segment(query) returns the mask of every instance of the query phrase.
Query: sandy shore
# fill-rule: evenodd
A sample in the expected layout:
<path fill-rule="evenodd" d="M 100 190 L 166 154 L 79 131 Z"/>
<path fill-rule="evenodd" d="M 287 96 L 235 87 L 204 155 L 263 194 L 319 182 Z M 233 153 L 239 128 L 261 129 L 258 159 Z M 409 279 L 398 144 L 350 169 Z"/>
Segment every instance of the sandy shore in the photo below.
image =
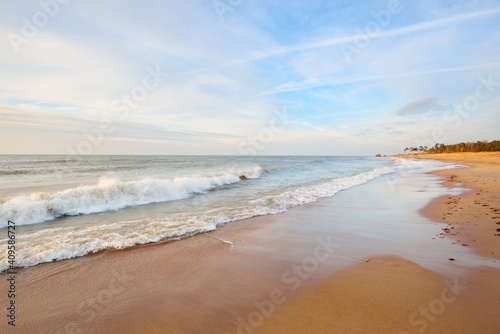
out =
<path fill-rule="evenodd" d="M 448 229 L 443 231 L 445 235 L 453 238 L 456 242 L 470 246 L 481 255 L 500 259 L 500 152 L 484 153 L 464 153 L 430 155 L 419 155 L 418 158 L 457 162 L 472 167 L 465 169 L 461 168 L 432 172 L 435 174 L 445 177 L 444 186 L 452 187 L 458 185 L 472 189 L 463 195 L 455 196 L 445 196 L 436 198 L 420 212 L 434 220 L 449 223 Z"/>
<path fill-rule="evenodd" d="M 108 251 L 76 259 L 46 264 L 20 270 L 18 274 L 18 299 L 17 327 L 7 329 L 5 320 L 0 323 L 0 333 L 322 333 L 497 333 L 500 326 L 500 297 L 498 252 L 483 242 L 490 231 L 492 212 L 478 219 L 486 234 L 470 234 L 467 223 L 453 226 L 460 235 L 446 237 L 444 228 L 466 213 L 477 214 L 478 207 L 489 210 L 496 199 L 491 197 L 494 188 L 479 187 L 473 192 L 457 195 L 463 199 L 480 191 L 481 205 L 462 206 L 464 211 L 453 211 L 442 220 L 443 212 L 449 213 L 449 203 L 439 207 L 438 203 L 464 191 L 463 186 L 448 188 L 442 186 L 441 177 L 416 172 L 396 176 L 387 176 L 312 204 L 293 209 L 284 214 L 254 218 L 225 225 L 216 231 L 173 242 L 137 247 L 122 251 Z M 460 180 L 468 187 L 474 187 L 464 176 L 481 172 L 475 167 L 467 169 L 446 170 L 439 173 L 466 173 Z M 438 198 L 423 210 L 440 214 L 426 218 L 417 212 L 433 198 Z M 498 166 L 491 169 L 491 177 L 498 179 Z M 461 236 L 474 236 L 475 243 Z M 0 279 L 4 282 L 7 275 L 1 274 Z"/>
<path fill-rule="evenodd" d="M 278 310 L 270 321 L 260 328 L 259 333 L 438 333 L 498 333 L 500 326 L 500 269 L 482 266 L 467 268 L 463 276 L 457 275 L 450 280 L 401 258 L 378 258 L 373 261 L 350 268 L 328 278 L 307 292 L 299 296 Z M 435 171 L 431 174 L 443 176 L 443 185 L 450 188 L 469 188 L 468 192 L 458 195 L 444 195 L 436 198 L 419 211 L 434 221 L 447 223 L 436 237 L 452 239 L 454 245 L 461 245 L 486 258 L 499 259 L 500 247 L 500 153 L 429 155 L 409 156 L 413 158 L 433 159 L 461 163 L 471 167 Z M 457 257 L 450 257 L 454 262 L 460 260 L 461 253 L 457 252 Z M 454 289 L 451 282 L 456 284 Z"/>
<path fill-rule="evenodd" d="M 376 258 L 368 263 L 356 266 L 332 276 L 277 310 L 270 321 L 266 322 L 256 333 L 429 333 L 498 333 L 499 323 L 499 305 L 498 270 L 478 269 L 475 273 L 447 278 L 400 258 Z"/>

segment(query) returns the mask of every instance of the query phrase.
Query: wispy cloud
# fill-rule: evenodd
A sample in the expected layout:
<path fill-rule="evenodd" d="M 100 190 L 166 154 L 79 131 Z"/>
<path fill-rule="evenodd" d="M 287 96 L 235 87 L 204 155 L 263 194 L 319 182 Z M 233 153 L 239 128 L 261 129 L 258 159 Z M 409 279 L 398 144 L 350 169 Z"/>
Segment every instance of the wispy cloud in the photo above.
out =
<path fill-rule="evenodd" d="M 440 107 L 438 103 L 440 97 L 432 96 L 423 97 L 407 104 L 403 107 L 394 112 L 395 115 L 402 116 L 409 116 L 425 114 L 430 112 Z"/>
<path fill-rule="evenodd" d="M 8 142 L 16 141 L 19 152 L 65 153 L 63 143 L 78 142 L 105 117 L 113 118 L 112 103 L 128 97 L 142 82 L 147 67 L 161 67 L 163 82 L 134 108 L 125 120 L 115 120 L 116 130 L 106 135 L 106 143 L 96 153 L 204 153 L 235 154 L 239 142 L 268 126 L 274 110 L 293 104 L 290 124 L 262 154 L 323 154 L 371 153 L 379 145 L 394 145 L 394 136 L 400 141 L 413 141 L 430 127 L 430 117 L 398 117 L 421 115 L 462 100 L 473 93 L 480 75 L 491 75 L 495 82 L 500 81 L 500 63 L 497 59 L 500 49 L 500 7 L 494 1 L 468 2 L 462 6 L 451 6 L 447 3 L 402 2 L 402 12 L 393 18 L 390 25 L 379 31 L 365 33 L 370 42 L 352 65 L 345 61 L 340 46 L 355 42 L 372 17 L 370 13 L 387 7 L 386 1 L 344 3 L 321 1 L 258 1 L 241 3 L 222 23 L 209 1 L 166 2 L 156 1 L 147 4 L 129 1 L 120 2 L 120 10 L 116 11 L 116 2 L 70 2 L 15 54 L 7 38 L 0 38 L 0 130 L 9 140 L 0 142 L 0 152 L 13 152 Z M 0 3 L 0 35 L 11 33 L 22 34 L 24 21 L 42 9 L 39 2 L 25 1 Z M 474 114 L 474 124 L 497 124 L 499 117 L 491 103 L 483 103 Z M 483 136 L 479 128 L 463 126 L 464 136 Z M 492 95 L 492 101 L 500 93 L 497 89 Z"/>
<path fill-rule="evenodd" d="M 400 28 L 373 33 L 365 33 L 366 38 L 373 39 L 392 37 L 394 37 L 419 32 L 439 27 L 471 20 L 476 20 L 486 16 L 492 16 L 500 13 L 500 9 L 491 9 L 493 10 L 488 10 L 453 16 L 448 18 L 439 19 L 420 23 Z M 354 33 L 353 35 L 323 39 L 289 47 L 279 47 L 269 50 L 265 50 L 253 52 L 250 57 L 243 61 L 252 61 L 264 58 L 274 57 L 293 52 L 302 52 L 313 49 L 334 46 L 346 43 L 355 42 L 359 35 Z"/>
<path fill-rule="evenodd" d="M 280 93 L 302 91 L 324 86 L 335 86 L 367 82 L 374 82 L 387 81 L 416 76 L 426 76 L 432 74 L 460 72 L 483 69 L 500 69 L 500 62 L 489 62 L 491 63 L 476 64 L 456 67 L 428 69 L 424 70 L 394 73 L 386 73 L 382 75 L 370 76 L 363 76 L 340 79 L 336 78 L 335 75 L 330 75 L 322 77 L 318 80 L 313 81 L 309 80 L 303 81 L 293 81 L 284 83 L 269 91 L 263 92 L 257 95 L 258 96 L 272 95 Z"/>

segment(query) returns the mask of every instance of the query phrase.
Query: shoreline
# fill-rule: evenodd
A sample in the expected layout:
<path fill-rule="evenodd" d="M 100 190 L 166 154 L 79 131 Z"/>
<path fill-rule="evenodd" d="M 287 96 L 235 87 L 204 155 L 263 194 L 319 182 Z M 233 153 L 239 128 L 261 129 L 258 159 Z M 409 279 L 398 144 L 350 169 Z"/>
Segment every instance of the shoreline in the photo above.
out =
<path fill-rule="evenodd" d="M 431 172 L 444 178 L 443 184 L 448 187 L 452 187 L 458 184 L 469 189 L 466 193 L 456 196 L 443 196 L 435 199 L 420 211 L 424 215 L 436 221 L 444 222 L 449 224 L 449 229 L 444 231 L 444 235 L 454 239 L 458 243 L 469 246 L 478 254 L 500 260 L 500 181 L 499 177 L 500 163 L 500 152 L 481 152 L 477 153 L 460 154 L 456 153 L 442 156 L 442 154 L 415 157 L 421 159 L 434 159 L 444 161 L 451 161 L 470 166 L 470 170 L 466 169 L 453 169 Z"/>
<path fill-rule="evenodd" d="M 256 333 L 281 333 L 313 331 L 319 333 L 336 332 L 357 333 L 361 332 L 380 333 L 449 333 L 453 332 L 470 333 L 496 333 L 500 325 L 500 289 L 496 281 L 500 274 L 500 269 L 482 266 L 464 271 L 462 276 L 455 276 L 456 289 L 451 288 L 450 283 L 445 277 L 399 257 L 376 258 L 377 264 L 372 267 L 360 265 L 342 271 L 327 278 L 308 292 L 298 296 L 278 311 L 273 320 Z M 441 240 L 449 236 L 453 244 L 461 244 L 465 247 L 469 246 L 475 254 L 495 259 L 499 259 L 499 234 L 493 233 L 487 212 L 490 208 L 495 214 L 500 211 L 489 206 L 499 197 L 498 184 L 500 155 L 492 154 L 469 156 L 448 156 L 441 160 L 439 155 L 409 156 L 413 158 L 425 158 L 470 165 L 471 169 L 455 168 L 429 172 L 429 174 L 440 176 L 443 187 L 468 189 L 456 195 L 449 194 L 436 197 L 418 212 L 433 221 L 448 224 L 438 236 Z M 476 223 L 469 222 L 472 217 L 476 218 Z M 420 285 L 420 289 L 414 289 L 414 285 Z"/>
<path fill-rule="evenodd" d="M 19 329 L 24 333 L 46 332 L 61 333 L 111 333 L 184 333 L 193 332 L 218 333 L 244 333 L 247 325 L 255 333 L 279 333 L 273 325 L 286 329 L 308 326 L 309 332 L 329 332 L 331 314 L 326 309 L 348 317 L 339 322 L 342 332 L 355 332 L 359 321 L 371 319 L 372 332 L 381 333 L 387 330 L 414 330 L 408 319 L 412 312 L 432 300 L 456 278 L 460 288 L 464 278 L 468 287 L 460 299 L 478 298 L 483 306 L 472 312 L 477 317 L 495 304 L 493 298 L 500 295 L 490 277 L 500 269 L 487 266 L 491 261 L 479 262 L 468 247 L 455 245 L 446 238 L 432 238 L 445 226 L 431 221 L 418 214 L 418 210 L 436 196 L 448 196 L 450 191 L 442 187 L 440 178 L 419 172 L 393 180 L 392 176 L 386 176 L 310 204 L 294 208 L 283 214 L 257 217 L 224 225 L 207 235 L 200 234 L 179 241 L 145 245 L 118 251 L 106 251 L 83 257 L 19 270 L 19 304 L 23 307 L 18 315 Z M 451 304 L 441 318 L 445 326 L 449 315 L 464 312 L 459 302 Z M 481 263 L 479 278 L 471 275 L 467 263 Z M 490 315 L 481 324 L 490 326 L 499 324 Z M 338 294 L 335 305 L 326 297 Z M 486 287 L 478 293 L 477 281 Z M 315 312 L 303 313 L 305 305 Z M 394 312 L 400 316 L 395 321 L 386 321 L 394 317 Z M 447 261 L 450 256 L 458 257 L 456 262 Z M 427 321 L 430 333 L 434 322 Z M 363 297 L 369 291 L 369 304 Z M 492 327 L 481 327 L 485 334 Z M 298 305 L 300 313 L 291 312 Z M 390 293 L 403 296 L 401 300 Z M 389 312 L 383 307 L 391 305 Z M 424 287 L 417 286 L 428 281 Z"/>

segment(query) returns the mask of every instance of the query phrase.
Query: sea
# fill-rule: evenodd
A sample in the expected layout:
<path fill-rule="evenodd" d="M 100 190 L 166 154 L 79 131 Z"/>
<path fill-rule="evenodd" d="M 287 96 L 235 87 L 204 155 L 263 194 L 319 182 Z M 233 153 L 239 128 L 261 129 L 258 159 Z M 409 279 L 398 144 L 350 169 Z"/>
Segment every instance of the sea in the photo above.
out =
<path fill-rule="evenodd" d="M 388 174 L 403 171 L 445 166 L 444 162 L 390 157 L 312 156 L 93 156 L 2 155 L 0 159 L 0 245 L 8 245 L 8 224 L 15 224 L 16 267 L 29 267 L 42 263 L 79 257 L 106 249 L 119 249 L 166 240 L 176 240 L 217 229 L 221 225 L 256 216 L 280 214 L 294 207 L 307 204 L 359 185 Z M 8 269 L 7 246 L 0 248 L 0 272 Z"/>

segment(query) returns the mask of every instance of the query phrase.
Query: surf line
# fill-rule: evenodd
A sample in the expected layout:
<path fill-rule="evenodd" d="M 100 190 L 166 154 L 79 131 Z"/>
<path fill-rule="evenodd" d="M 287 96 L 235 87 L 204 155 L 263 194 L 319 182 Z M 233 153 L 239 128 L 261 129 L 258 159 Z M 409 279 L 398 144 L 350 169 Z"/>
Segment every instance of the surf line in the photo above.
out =
<path fill-rule="evenodd" d="M 231 246 L 230 250 L 231 250 L 235 247 L 234 246 L 233 242 L 226 240 L 220 238 L 207 233 L 206 231 L 205 234 L 211 237 L 221 241 L 225 243 L 230 244 Z"/>

